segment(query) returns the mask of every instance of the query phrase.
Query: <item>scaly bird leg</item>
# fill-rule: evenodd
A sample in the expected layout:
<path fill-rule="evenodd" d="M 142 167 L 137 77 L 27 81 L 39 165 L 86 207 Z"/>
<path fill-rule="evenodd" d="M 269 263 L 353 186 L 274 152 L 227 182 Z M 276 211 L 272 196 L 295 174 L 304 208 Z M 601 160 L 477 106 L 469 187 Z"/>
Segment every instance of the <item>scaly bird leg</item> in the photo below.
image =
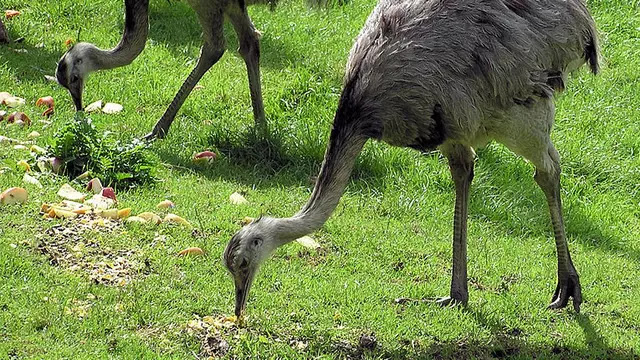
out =
<path fill-rule="evenodd" d="M 561 200 L 560 193 L 560 169 L 556 161 L 555 166 L 557 170 L 552 173 L 546 172 L 541 169 L 537 168 L 534 178 L 536 182 L 545 193 L 549 207 L 554 231 L 557 252 L 558 268 L 558 283 L 549 308 L 554 309 L 564 308 L 568 304 L 569 297 L 573 297 L 573 305 L 576 312 L 579 312 L 582 301 L 581 287 L 578 274 L 572 262 L 567 243 L 563 221 Z M 555 153 L 555 148 L 551 148 L 550 152 Z"/>
<path fill-rule="evenodd" d="M 436 302 L 442 306 L 447 306 L 459 303 L 460 304 L 466 305 L 468 301 L 467 272 L 467 212 L 469 200 L 469 191 L 471 182 L 473 178 L 474 158 L 474 154 L 471 148 L 461 145 L 453 145 L 448 149 L 443 151 L 449 160 L 449 164 L 452 177 L 455 184 L 456 193 L 454 223 L 453 246 L 453 260 L 452 279 L 450 293 L 449 297 L 441 298 Z"/>

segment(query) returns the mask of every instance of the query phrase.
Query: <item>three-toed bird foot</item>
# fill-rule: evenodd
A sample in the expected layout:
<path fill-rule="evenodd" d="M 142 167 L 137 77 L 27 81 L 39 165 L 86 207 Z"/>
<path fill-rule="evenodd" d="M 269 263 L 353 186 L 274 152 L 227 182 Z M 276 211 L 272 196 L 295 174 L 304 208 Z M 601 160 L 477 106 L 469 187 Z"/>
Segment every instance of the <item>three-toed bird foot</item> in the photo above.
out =
<path fill-rule="evenodd" d="M 149 141 L 156 139 L 161 139 L 165 137 L 168 131 L 168 128 L 165 129 L 163 126 L 155 125 L 152 131 L 143 137 L 144 140 Z"/>
<path fill-rule="evenodd" d="M 565 307 L 568 303 L 569 297 L 573 297 L 573 306 L 576 312 L 579 312 L 582 301 L 581 287 L 577 273 L 574 272 L 559 280 L 550 305 L 547 307 L 550 309 L 560 309 Z"/>
<path fill-rule="evenodd" d="M 446 307 L 463 306 L 467 304 L 468 300 L 463 300 L 455 298 L 456 297 L 446 296 L 448 297 L 443 297 L 436 300 L 436 304 L 440 305 L 442 307 Z"/>

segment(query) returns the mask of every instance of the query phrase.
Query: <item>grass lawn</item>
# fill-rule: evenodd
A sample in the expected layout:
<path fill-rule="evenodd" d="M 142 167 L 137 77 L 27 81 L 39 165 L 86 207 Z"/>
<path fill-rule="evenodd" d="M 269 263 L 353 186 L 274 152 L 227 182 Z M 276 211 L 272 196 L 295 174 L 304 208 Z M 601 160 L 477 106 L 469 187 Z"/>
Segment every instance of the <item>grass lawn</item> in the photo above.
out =
<path fill-rule="evenodd" d="M 454 191 L 446 161 L 438 154 L 427 155 L 370 141 L 360 157 L 352 180 L 333 217 L 313 236 L 323 247 L 312 251 L 294 243 L 279 250 L 262 268 L 249 298 L 247 328 L 198 331 L 199 319 L 233 314 L 233 285 L 221 261 L 222 251 L 244 216 L 290 216 L 306 202 L 320 164 L 340 92 L 343 70 L 351 44 L 376 1 L 354 0 L 341 8 L 309 11 L 301 1 L 285 0 L 271 13 L 266 6 L 249 9 L 256 27 L 262 31 L 262 73 L 265 108 L 275 145 L 267 149 L 246 140 L 253 121 L 244 63 L 236 51 L 237 42 L 230 26 L 226 28 L 229 50 L 200 83 L 204 87 L 192 93 L 178 115 L 168 137 L 151 147 L 162 163 L 159 183 L 131 189 L 117 189 L 121 207 L 132 207 L 134 212 L 157 211 L 156 204 L 166 198 L 178 204 L 173 211 L 195 224 L 197 232 L 178 227 L 122 226 L 111 232 L 89 231 L 78 234 L 68 262 L 52 262 L 39 248 L 63 220 L 44 221 L 38 213 L 40 203 L 58 201 L 55 191 L 69 179 L 51 176 L 42 178 L 43 190 L 21 182 L 23 173 L 14 164 L 25 155 L 9 146 L 0 147 L 0 189 L 24 185 L 31 193 L 27 205 L 0 208 L 0 359 L 31 358 L 200 358 L 223 354 L 230 358 L 532 358 L 636 358 L 640 357 L 640 37 L 640 8 L 637 0 L 592 0 L 588 2 L 600 30 L 603 61 L 601 76 L 593 77 L 584 69 L 571 78 L 566 92 L 558 97 L 554 140 L 563 161 L 562 192 L 569 245 L 582 282 L 584 302 L 581 313 L 545 310 L 556 284 L 556 256 L 546 201 L 532 178 L 533 167 L 498 144 L 480 150 L 471 195 L 469 233 L 470 306 L 442 309 L 432 303 L 395 305 L 395 297 L 430 298 L 449 294 Z M 0 46 L 0 89 L 27 99 L 26 112 L 37 120 L 28 130 L 0 125 L 0 135 L 23 139 L 34 129 L 42 133 L 36 143 L 45 147 L 57 129 L 73 118 L 73 105 L 67 91 L 42 77 L 52 75 L 66 39 L 77 37 L 106 48 L 118 43 L 123 25 L 122 1 L 3 0 L 1 8 L 21 10 L 21 16 L 4 21 L 12 38 L 24 37 L 23 43 Z M 116 133 L 124 141 L 148 133 L 198 59 L 201 30 L 192 11 L 184 2 L 153 0 L 150 11 L 151 32 L 145 51 L 131 66 L 92 75 L 85 90 L 85 104 L 99 99 L 124 105 L 123 113 L 91 115 L 96 127 Z M 95 284 L 87 266 L 68 266 L 83 261 L 88 264 L 127 261 L 129 281 L 124 287 Z M 48 94 L 57 100 L 53 123 L 45 128 L 33 102 Z M 210 167 L 195 167 L 190 160 L 193 153 L 212 148 L 221 155 Z M 197 245 L 206 251 L 205 257 L 176 257 L 177 251 Z M 369 351 L 358 344 L 361 335 L 376 335 L 377 346 Z M 231 205 L 230 193 L 245 191 L 248 205 Z"/>

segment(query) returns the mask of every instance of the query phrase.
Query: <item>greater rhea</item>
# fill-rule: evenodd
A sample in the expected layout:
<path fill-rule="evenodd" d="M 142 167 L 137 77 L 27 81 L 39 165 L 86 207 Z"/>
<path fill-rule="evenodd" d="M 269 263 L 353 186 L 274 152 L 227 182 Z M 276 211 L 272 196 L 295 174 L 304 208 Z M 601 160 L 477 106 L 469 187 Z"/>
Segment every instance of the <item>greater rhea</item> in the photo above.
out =
<path fill-rule="evenodd" d="M 368 139 L 382 140 L 392 145 L 427 151 L 437 149 L 447 158 L 455 188 L 452 279 L 449 295 L 437 301 L 442 305 L 468 302 L 466 240 L 469 191 L 474 171 L 474 148 L 495 140 L 527 159 L 535 166 L 535 181 L 546 195 L 554 231 L 558 265 L 558 282 L 549 307 L 555 309 L 565 307 L 572 296 L 574 309 L 578 312 L 582 299 L 579 277 L 571 259 L 566 239 L 561 206 L 559 156 L 549 136 L 554 119 L 554 91 L 563 90 L 568 73 L 588 62 L 593 73 L 598 71 L 597 37 L 593 20 L 582 0 L 381 0 L 370 15 L 350 52 L 342 91 L 319 176 L 309 200 L 297 214 L 288 218 L 263 217 L 242 228 L 233 236 L 224 253 L 224 261 L 235 282 L 235 313 L 240 316 L 244 311 L 250 288 L 259 267 L 275 249 L 321 227 L 335 209 L 347 184 L 356 159 Z"/>
<path fill-rule="evenodd" d="M 269 0 L 187 0 L 188 4 L 195 10 L 203 31 L 203 41 L 199 59 L 195 67 L 184 82 L 168 107 L 146 138 L 165 137 L 179 109 L 200 79 L 222 56 L 225 51 L 225 43 L 223 28 L 225 18 L 231 22 L 237 34 L 239 42 L 239 51 L 246 64 L 251 98 L 256 128 L 263 135 L 267 130 L 262 98 L 259 62 L 259 34 L 248 15 L 246 6 L 256 3 L 267 3 Z M 94 71 L 125 66 L 131 63 L 143 50 L 148 36 L 149 26 L 148 16 L 149 8 L 149 0 L 125 0 L 125 25 L 123 35 L 117 46 L 109 50 L 102 50 L 92 44 L 83 42 L 76 44 L 61 57 L 56 70 L 56 77 L 59 83 L 69 90 L 77 111 L 83 110 L 82 96 L 84 85 L 89 74 Z"/>

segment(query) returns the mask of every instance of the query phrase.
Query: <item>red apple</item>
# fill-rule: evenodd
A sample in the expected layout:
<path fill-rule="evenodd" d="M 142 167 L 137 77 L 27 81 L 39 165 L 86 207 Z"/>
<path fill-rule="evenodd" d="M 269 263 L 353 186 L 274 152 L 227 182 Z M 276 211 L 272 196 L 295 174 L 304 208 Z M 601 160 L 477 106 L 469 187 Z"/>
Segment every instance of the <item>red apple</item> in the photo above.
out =
<path fill-rule="evenodd" d="M 110 187 L 107 187 L 102 189 L 101 194 L 103 196 L 111 199 L 117 202 L 117 201 L 114 189 Z"/>

